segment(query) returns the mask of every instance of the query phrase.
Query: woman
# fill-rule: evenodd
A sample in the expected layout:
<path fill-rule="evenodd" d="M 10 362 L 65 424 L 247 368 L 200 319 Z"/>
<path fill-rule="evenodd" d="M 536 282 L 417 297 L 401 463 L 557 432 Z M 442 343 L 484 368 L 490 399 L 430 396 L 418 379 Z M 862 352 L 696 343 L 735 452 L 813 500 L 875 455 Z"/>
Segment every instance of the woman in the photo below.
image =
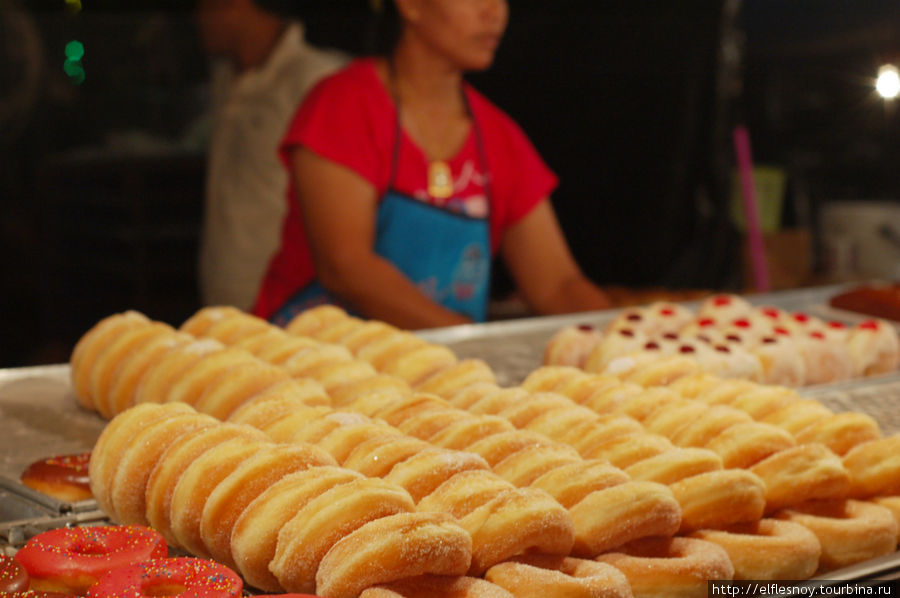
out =
<path fill-rule="evenodd" d="M 308 306 L 324 301 L 338 302 L 367 317 L 414 329 L 484 320 L 488 296 L 491 257 L 499 252 L 524 298 L 538 314 L 563 313 L 609 307 L 605 295 L 583 275 L 570 253 L 548 199 L 557 182 L 516 123 L 462 80 L 464 72 L 488 69 L 507 24 L 508 8 L 506 0 L 395 0 L 401 28 L 397 42 L 387 57 L 359 59 L 315 88 L 300 109 L 283 142 L 282 156 L 292 175 L 291 201 L 282 236 L 282 247 L 270 265 L 257 302 L 255 313 L 283 324 Z"/>

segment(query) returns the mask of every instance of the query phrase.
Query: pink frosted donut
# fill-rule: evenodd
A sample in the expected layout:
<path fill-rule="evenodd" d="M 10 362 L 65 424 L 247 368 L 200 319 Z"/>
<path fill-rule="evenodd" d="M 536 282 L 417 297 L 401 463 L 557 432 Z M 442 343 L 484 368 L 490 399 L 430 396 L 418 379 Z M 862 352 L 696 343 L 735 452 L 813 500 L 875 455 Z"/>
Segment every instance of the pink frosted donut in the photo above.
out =
<path fill-rule="evenodd" d="M 242 595 L 243 583 L 240 577 L 228 567 L 210 560 L 186 557 L 153 559 L 110 571 L 88 590 L 87 598 L 151 598 L 155 596 L 166 596 L 172 598 L 237 598 Z"/>

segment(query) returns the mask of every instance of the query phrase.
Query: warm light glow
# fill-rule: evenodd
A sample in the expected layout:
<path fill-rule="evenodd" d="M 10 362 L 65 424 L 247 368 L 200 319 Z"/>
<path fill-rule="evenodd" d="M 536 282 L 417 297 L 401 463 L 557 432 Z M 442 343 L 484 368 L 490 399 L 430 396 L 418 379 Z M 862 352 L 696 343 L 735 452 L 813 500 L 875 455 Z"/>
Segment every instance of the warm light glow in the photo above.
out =
<path fill-rule="evenodd" d="M 897 68 L 892 65 L 885 65 L 880 68 L 876 82 L 876 90 L 884 99 L 893 99 L 900 95 L 900 75 Z"/>

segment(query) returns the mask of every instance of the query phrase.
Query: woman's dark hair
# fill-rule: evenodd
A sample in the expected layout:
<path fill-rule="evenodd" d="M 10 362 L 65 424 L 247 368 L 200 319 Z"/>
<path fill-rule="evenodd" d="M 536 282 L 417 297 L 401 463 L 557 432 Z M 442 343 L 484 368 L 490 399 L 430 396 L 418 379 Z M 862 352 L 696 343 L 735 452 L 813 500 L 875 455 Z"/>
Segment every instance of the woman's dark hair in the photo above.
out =
<path fill-rule="evenodd" d="M 400 16 L 394 0 L 369 0 L 372 11 L 372 17 L 366 45 L 367 53 L 382 56 L 386 56 L 392 53 L 399 39 L 402 27 Z"/>

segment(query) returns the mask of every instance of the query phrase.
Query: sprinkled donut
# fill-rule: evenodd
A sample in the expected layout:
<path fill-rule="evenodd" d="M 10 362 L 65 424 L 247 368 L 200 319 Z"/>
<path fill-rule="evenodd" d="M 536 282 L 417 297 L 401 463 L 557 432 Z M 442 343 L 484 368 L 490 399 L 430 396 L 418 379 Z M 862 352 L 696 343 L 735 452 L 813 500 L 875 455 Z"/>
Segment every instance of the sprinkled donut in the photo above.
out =
<path fill-rule="evenodd" d="M 88 463 L 90 459 L 90 452 L 79 454 L 56 456 L 40 460 L 30 464 L 22 474 L 20 479 L 25 486 L 66 502 L 72 502 L 89 499 L 93 496 L 90 489 L 90 480 L 88 472 Z"/>
<path fill-rule="evenodd" d="M 30 576 L 31 589 L 81 595 L 108 571 L 150 559 L 167 557 L 168 550 L 163 536 L 154 530 L 141 526 L 97 526 L 95 527 L 63 528 L 46 531 L 31 538 L 15 557 L 25 568 Z"/>
<path fill-rule="evenodd" d="M 87 598 L 140 598 L 158 596 L 166 596 L 172 598 L 236 598 L 240 596 L 243 588 L 243 582 L 237 574 L 225 566 L 210 560 L 186 557 L 177 558 L 157 558 L 119 568 L 108 573 L 87 591 Z"/>
<path fill-rule="evenodd" d="M 27 590 L 29 586 L 29 577 L 27 571 L 18 561 L 11 557 L 0 554 L 0 594 L 15 592 L 23 592 Z"/>

